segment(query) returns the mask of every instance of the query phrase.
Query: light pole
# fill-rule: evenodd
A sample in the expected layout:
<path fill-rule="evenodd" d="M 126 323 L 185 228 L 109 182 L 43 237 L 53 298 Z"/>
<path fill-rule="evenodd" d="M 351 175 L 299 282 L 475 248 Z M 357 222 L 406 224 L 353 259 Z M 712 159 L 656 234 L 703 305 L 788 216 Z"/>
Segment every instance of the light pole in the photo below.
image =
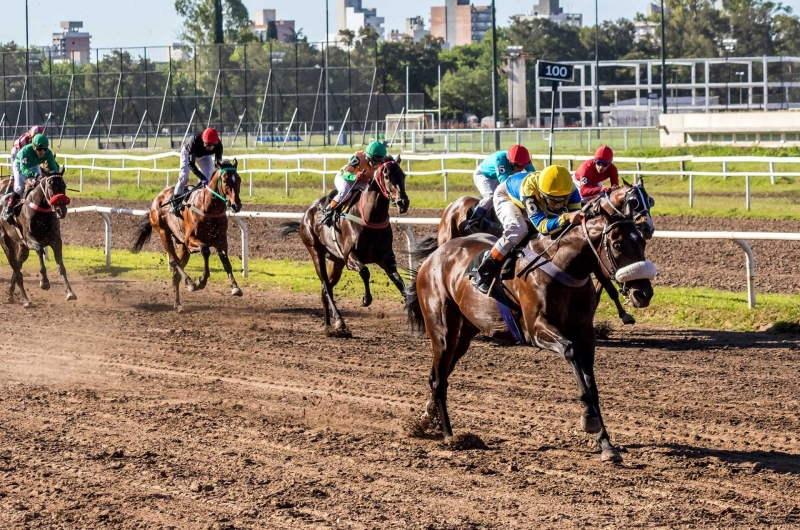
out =
<path fill-rule="evenodd" d="M 738 40 L 734 38 L 727 38 L 722 40 L 723 47 L 726 52 L 727 72 L 726 85 L 726 110 L 729 104 L 730 98 L 730 90 L 729 86 L 730 74 L 730 64 L 728 61 L 730 54 L 735 48 L 738 42 Z"/>
<path fill-rule="evenodd" d="M 516 127 L 517 125 L 515 121 L 514 96 L 514 88 L 518 81 L 514 74 L 514 65 L 522 55 L 523 50 L 523 46 L 507 46 L 505 54 L 509 61 L 510 73 L 508 82 L 509 82 L 510 93 L 509 108 L 509 122 Z"/>
<path fill-rule="evenodd" d="M 497 67 L 497 47 L 496 24 L 495 1 L 492 0 L 491 4 L 492 26 L 492 95 L 493 119 L 495 130 L 495 150 L 500 150 L 500 131 L 496 129 L 498 125 L 498 90 Z"/>
<path fill-rule="evenodd" d="M 662 89 L 662 111 L 665 115 L 667 113 L 666 72 L 666 58 L 665 35 L 665 13 L 664 0 L 661 0 L 661 61 L 662 69 L 661 73 Z"/>
<path fill-rule="evenodd" d="M 596 16 L 595 33 L 595 93 L 596 115 L 596 123 L 592 124 L 597 127 L 597 138 L 600 139 L 601 132 L 599 128 L 601 117 L 600 109 L 599 78 L 599 13 L 598 0 L 595 0 L 595 12 Z M 555 117 L 551 116 L 551 121 Z"/>
<path fill-rule="evenodd" d="M 329 66 L 328 62 L 329 52 L 328 50 L 329 46 L 329 1 L 325 0 L 326 12 L 326 41 L 324 61 L 325 69 L 325 118 L 324 145 L 330 145 L 329 126 L 329 102 L 328 98 L 329 92 Z"/>
<path fill-rule="evenodd" d="M 26 0 L 25 3 L 26 39 L 26 51 L 25 64 L 26 72 L 25 83 L 23 89 L 25 97 L 25 114 L 26 128 L 30 127 L 29 119 L 28 96 L 27 85 L 29 81 L 29 56 L 30 52 L 29 47 L 29 35 L 28 12 L 28 0 Z"/>
<path fill-rule="evenodd" d="M 743 81 L 744 72 L 742 71 L 737 71 L 735 74 L 739 77 L 740 89 L 740 93 L 739 104 L 742 105 L 742 88 L 741 84 Z"/>

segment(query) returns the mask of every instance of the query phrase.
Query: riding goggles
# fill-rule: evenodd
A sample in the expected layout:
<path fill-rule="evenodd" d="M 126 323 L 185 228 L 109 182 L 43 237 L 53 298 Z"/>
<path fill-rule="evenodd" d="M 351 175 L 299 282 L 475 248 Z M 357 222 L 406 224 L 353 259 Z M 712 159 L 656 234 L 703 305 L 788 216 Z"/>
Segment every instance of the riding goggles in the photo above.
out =
<path fill-rule="evenodd" d="M 604 167 L 608 167 L 611 163 L 612 162 L 602 160 L 600 159 L 595 159 L 595 163 L 597 166 Z"/>

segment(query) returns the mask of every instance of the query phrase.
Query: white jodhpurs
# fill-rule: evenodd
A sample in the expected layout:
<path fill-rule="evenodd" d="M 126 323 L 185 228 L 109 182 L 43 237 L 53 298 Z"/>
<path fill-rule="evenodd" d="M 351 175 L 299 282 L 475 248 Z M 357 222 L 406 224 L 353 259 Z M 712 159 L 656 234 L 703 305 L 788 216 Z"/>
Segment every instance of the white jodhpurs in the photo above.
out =
<path fill-rule="evenodd" d="M 504 256 L 508 254 L 528 233 L 527 223 L 522 211 L 511 199 L 508 193 L 505 183 L 498 185 L 494 195 L 494 207 L 498 220 L 503 224 L 503 234 L 494 245 L 496 252 Z"/>
<path fill-rule="evenodd" d="M 182 194 L 188 182 L 191 170 L 189 166 L 189 154 L 183 147 L 180 154 L 180 159 L 179 176 L 177 184 L 175 188 L 174 195 L 178 195 Z M 196 164 L 207 180 L 210 180 L 214 173 L 214 156 L 212 152 L 212 155 L 196 158 Z"/>
<path fill-rule="evenodd" d="M 15 160 L 12 167 L 13 179 L 13 191 L 20 196 L 22 196 L 24 192 L 26 179 L 20 169 L 18 162 Z M 41 167 L 37 166 L 35 169 L 38 175 L 41 175 Z"/>
<path fill-rule="evenodd" d="M 353 190 L 356 189 L 362 190 L 366 188 L 367 183 L 356 183 L 356 181 L 348 181 L 341 176 L 341 172 L 338 172 L 335 177 L 334 181 L 334 185 L 337 190 L 337 193 L 332 200 L 339 204 L 348 198 Z"/>
<path fill-rule="evenodd" d="M 494 193 L 499 184 L 497 180 L 488 178 L 482 174 L 480 168 L 477 168 L 473 176 L 474 182 L 482 198 L 477 205 L 487 211 L 492 207 Z"/>

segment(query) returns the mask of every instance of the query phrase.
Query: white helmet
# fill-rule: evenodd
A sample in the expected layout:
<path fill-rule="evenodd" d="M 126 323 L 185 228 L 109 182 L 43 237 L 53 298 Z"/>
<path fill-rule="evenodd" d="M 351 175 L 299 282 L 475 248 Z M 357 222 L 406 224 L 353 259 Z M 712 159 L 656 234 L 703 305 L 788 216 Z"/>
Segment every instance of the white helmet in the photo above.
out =
<path fill-rule="evenodd" d="M 35 125 L 30 128 L 29 133 L 31 137 L 32 137 L 38 134 L 42 133 L 43 128 L 41 126 Z"/>

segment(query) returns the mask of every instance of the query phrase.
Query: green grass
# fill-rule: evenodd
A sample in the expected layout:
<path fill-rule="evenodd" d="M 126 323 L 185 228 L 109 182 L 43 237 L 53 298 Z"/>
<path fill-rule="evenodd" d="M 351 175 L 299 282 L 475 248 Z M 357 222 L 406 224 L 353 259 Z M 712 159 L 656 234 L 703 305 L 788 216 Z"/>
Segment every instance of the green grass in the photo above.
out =
<path fill-rule="evenodd" d="M 699 328 L 744 331 L 757 330 L 765 325 L 800 322 L 800 295 L 772 294 L 758 293 L 756 309 L 748 309 L 746 293 L 733 293 L 701 288 L 682 288 L 658 287 L 650 307 L 645 309 L 627 308 L 639 322 L 679 328 Z M 113 267 L 105 267 L 105 257 L 102 249 L 68 246 L 64 250 L 65 264 L 69 272 L 102 277 L 119 277 L 129 279 L 170 281 L 171 275 L 167 270 L 165 253 L 144 252 L 135 255 L 127 251 L 113 251 Z M 250 277 L 244 280 L 238 272 L 236 277 L 242 287 L 314 294 L 319 293 L 319 283 L 312 264 L 304 261 L 251 259 L 250 264 Z M 380 269 L 373 267 L 371 285 L 374 298 L 401 302 L 401 296 Z M 363 286 L 359 276 L 352 272 L 345 272 L 336 291 L 338 297 L 359 298 L 363 295 Z M 226 286 L 227 280 L 217 258 L 212 255 L 210 283 Z M 598 320 L 617 320 L 616 311 L 604 295 L 598 311 Z M 194 278 L 201 272 L 202 259 L 193 255 L 187 270 Z M 32 273 L 38 271 L 34 260 L 29 260 L 25 268 Z M 234 270 L 241 271 L 241 263 L 238 258 L 232 257 Z"/>

